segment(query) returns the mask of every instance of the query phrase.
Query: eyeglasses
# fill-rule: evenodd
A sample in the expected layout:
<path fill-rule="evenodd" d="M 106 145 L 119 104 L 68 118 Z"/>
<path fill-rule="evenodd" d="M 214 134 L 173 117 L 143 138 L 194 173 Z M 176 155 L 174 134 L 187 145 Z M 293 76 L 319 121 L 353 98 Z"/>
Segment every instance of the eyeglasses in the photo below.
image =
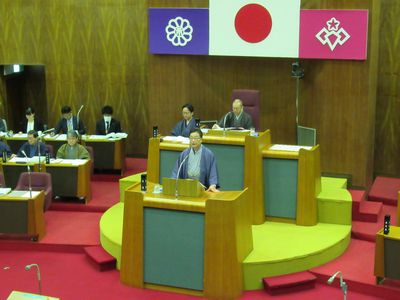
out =
<path fill-rule="evenodd" d="M 193 140 L 200 140 L 203 138 L 197 137 L 191 137 L 188 139 Z"/>

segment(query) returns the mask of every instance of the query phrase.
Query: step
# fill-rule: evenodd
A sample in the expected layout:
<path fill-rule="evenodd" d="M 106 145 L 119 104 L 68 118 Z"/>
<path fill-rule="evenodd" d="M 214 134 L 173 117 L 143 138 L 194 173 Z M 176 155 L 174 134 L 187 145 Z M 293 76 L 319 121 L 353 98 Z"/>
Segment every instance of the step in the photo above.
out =
<path fill-rule="evenodd" d="M 359 208 L 359 212 L 356 217 L 355 219 L 353 216 L 353 220 L 361 221 L 366 222 L 377 222 L 378 218 L 383 206 L 383 204 L 379 202 L 366 201 L 362 201 Z"/>
<path fill-rule="evenodd" d="M 396 178 L 384 177 L 378 176 L 375 180 L 372 186 L 367 199 L 371 201 L 382 202 L 387 205 L 391 205 L 395 206 L 397 205 L 398 193 L 400 190 L 400 178 Z"/>
<path fill-rule="evenodd" d="M 99 271 L 103 271 L 115 269 L 116 265 L 116 259 L 107 252 L 99 245 L 95 246 L 85 247 L 84 250 L 93 266 L 95 266 Z"/>
<path fill-rule="evenodd" d="M 314 288 L 317 277 L 306 270 L 305 272 L 302 272 L 279 276 L 264 278 L 263 279 L 264 288 L 269 294 L 274 295 L 292 292 L 295 292 L 303 290 L 310 289 Z"/>
<path fill-rule="evenodd" d="M 358 216 L 360 207 L 360 203 L 364 202 L 365 201 L 366 193 L 364 190 L 353 190 L 349 189 L 348 191 L 350 192 L 352 199 L 352 217 L 353 221 Z"/>

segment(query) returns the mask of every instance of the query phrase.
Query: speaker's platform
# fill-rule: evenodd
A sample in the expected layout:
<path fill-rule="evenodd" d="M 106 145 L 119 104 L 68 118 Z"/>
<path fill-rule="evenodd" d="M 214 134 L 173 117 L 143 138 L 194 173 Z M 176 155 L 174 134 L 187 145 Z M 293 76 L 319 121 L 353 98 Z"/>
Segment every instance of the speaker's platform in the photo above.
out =
<path fill-rule="evenodd" d="M 243 264 L 243 273 L 245 289 L 250 290 L 262 288 L 262 278 L 279 275 L 288 274 L 305 270 L 321 265 L 334 259 L 343 253 L 346 249 L 350 241 L 351 226 L 347 225 L 318 223 L 316 226 L 297 226 L 292 224 L 273 222 L 265 222 L 263 225 L 253 225 L 253 239 L 254 249 L 246 259 Z M 114 257 L 117 259 L 117 269 L 120 265 L 121 255 L 122 233 L 123 215 L 124 203 L 118 203 L 105 212 L 100 221 L 100 238 L 103 248 Z"/>

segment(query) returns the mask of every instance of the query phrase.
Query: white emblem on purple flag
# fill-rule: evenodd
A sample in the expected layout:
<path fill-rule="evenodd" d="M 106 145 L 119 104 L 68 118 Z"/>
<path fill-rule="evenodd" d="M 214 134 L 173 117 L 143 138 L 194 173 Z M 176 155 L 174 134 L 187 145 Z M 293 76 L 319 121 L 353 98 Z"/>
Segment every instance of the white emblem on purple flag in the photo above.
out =
<path fill-rule="evenodd" d="M 167 39 L 171 42 L 173 46 L 186 46 L 188 42 L 190 42 L 192 39 L 193 28 L 188 20 L 179 16 L 177 17 L 169 20 L 168 24 L 165 29 Z"/>

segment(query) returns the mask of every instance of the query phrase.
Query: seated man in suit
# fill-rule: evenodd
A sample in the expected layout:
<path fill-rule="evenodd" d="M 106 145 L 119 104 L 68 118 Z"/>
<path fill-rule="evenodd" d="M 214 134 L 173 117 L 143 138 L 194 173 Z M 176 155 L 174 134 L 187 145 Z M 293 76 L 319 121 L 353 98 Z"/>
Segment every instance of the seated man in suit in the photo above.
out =
<path fill-rule="evenodd" d="M 63 106 L 61 110 L 62 116 L 62 117 L 55 128 L 55 134 L 60 134 L 58 133 L 67 134 L 68 131 L 72 130 L 76 130 L 81 134 L 85 134 L 86 132 L 85 127 L 83 122 L 79 117 L 79 121 L 77 117 L 72 115 L 72 110 L 70 106 Z"/>
<path fill-rule="evenodd" d="M 253 128 L 253 123 L 252 118 L 248 113 L 244 112 L 243 108 L 243 104 L 241 100 L 239 99 L 235 99 L 232 104 L 232 109 L 233 113 L 231 112 L 224 116 L 222 118 L 218 123 L 213 126 L 213 129 L 232 127 L 243 129 L 248 129 Z"/>
<path fill-rule="evenodd" d="M 218 172 L 215 157 L 211 150 L 202 145 L 202 131 L 198 128 L 193 128 L 190 132 L 189 138 L 190 140 L 190 147 L 182 152 L 177 160 L 173 171 L 171 177 L 176 179 L 178 176 L 182 179 L 195 179 L 200 181 L 208 191 L 214 192 L 218 192 Z"/>
<path fill-rule="evenodd" d="M 30 158 L 34 156 L 44 156 L 47 151 L 46 147 L 44 143 L 39 142 L 38 137 L 38 133 L 34 130 L 30 130 L 28 133 L 28 141 L 21 146 L 17 154 L 18 157 L 25 157 L 25 155 Z"/>
<path fill-rule="evenodd" d="M 79 144 L 78 143 L 79 137 L 77 132 L 73 130 L 69 130 L 67 134 L 67 143 L 63 145 L 58 149 L 56 157 L 58 158 L 65 159 L 90 159 L 90 156 L 88 152 L 85 147 Z"/>
<path fill-rule="evenodd" d="M 102 112 L 103 118 L 97 121 L 96 126 L 96 134 L 99 135 L 105 135 L 112 132 L 117 133 L 122 131 L 120 122 L 112 117 L 113 113 L 113 109 L 112 107 L 107 105 L 102 108 Z"/>

